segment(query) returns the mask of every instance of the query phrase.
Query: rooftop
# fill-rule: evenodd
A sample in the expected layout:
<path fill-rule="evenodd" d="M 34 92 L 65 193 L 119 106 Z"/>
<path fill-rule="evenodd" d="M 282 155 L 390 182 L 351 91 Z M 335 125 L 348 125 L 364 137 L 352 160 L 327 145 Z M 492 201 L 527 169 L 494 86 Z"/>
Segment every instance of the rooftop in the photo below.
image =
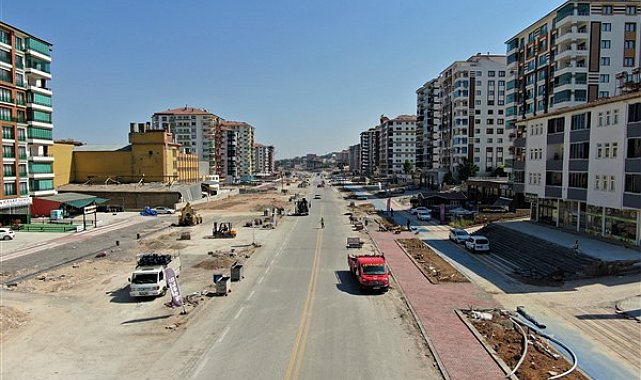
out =
<path fill-rule="evenodd" d="M 173 109 L 169 109 L 165 111 L 156 112 L 155 115 L 214 115 L 205 109 L 203 109 L 192 107 L 184 106 L 186 107 L 177 108 Z"/>

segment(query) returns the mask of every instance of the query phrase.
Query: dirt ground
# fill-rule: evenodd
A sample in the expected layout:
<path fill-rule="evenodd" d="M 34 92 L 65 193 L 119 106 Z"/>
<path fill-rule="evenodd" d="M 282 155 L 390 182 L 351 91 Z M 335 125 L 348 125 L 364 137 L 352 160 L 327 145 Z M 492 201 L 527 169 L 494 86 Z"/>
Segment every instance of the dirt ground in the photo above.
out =
<path fill-rule="evenodd" d="M 523 351 L 523 337 L 511 321 L 508 314 L 495 310 L 485 312 L 491 315 L 492 320 L 484 320 L 480 318 L 474 318 L 471 311 L 464 311 L 464 314 L 484 339 L 486 343 L 498 354 L 510 369 L 514 368 L 520 359 Z M 522 380 L 535 380 L 547 378 L 565 372 L 571 365 L 547 340 L 531 330 L 523 328 L 528 337 L 528 345 L 527 356 L 517 371 L 516 376 Z M 578 371 L 574 371 L 562 379 L 577 380 L 587 380 L 588 378 Z"/>
<path fill-rule="evenodd" d="M 224 274 L 228 274 L 233 263 L 243 264 L 256 251 L 256 246 L 248 244 L 237 246 L 243 243 L 242 239 L 218 239 L 202 240 L 209 231 L 201 226 L 188 228 L 191 234 L 191 240 L 180 240 L 181 234 L 186 230 L 178 228 L 154 234 L 138 241 L 136 245 L 128 247 L 121 247 L 116 251 L 110 252 L 104 257 L 88 259 L 48 271 L 4 290 L 18 295 L 23 294 L 48 295 L 55 298 L 80 297 L 84 294 L 100 293 L 99 288 L 116 289 L 105 292 L 119 298 L 121 302 L 137 302 L 128 298 L 128 284 L 124 282 L 134 268 L 137 254 L 149 252 L 164 254 L 180 254 L 182 259 L 183 273 L 181 284 L 184 294 L 195 293 L 191 290 L 213 290 L 211 275 L 212 271 L 219 271 Z M 283 196 L 273 191 L 265 193 L 237 196 L 217 202 L 196 207 L 205 215 L 212 213 L 219 215 L 243 213 L 257 213 L 265 208 L 289 207 L 289 196 Z M 33 314 L 24 304 L 10 302 L 15 297 L 4 297 L 8 300 L 0 305 L 0 325 L 3 341 L 38 318 L 38 313 Z M 183 316 L 176 316 L 159 322 L 155 325 L 169 325 L 175 328 L 186 321 Z M 196 306 L 205 299 L 199 295 L 186 297 L 188 309 Z M 161 310 L 166 307 L 160 304 L 155 306 Z M 149 307 L 157 302 L 145 303 Z M 270 232 L 260 230 L 264 234 Z"/>
<path fill-rule="evenodd" d="M 431 283 L 436 284 L 444 282 L 469 282 L 469 280 L 455 268 L 426 245 L 419 239 L 399 239 L 398 242 L 421 267 L 422 272 L 425 274 Z"/>
<path fill-rule="evenodd" d="M 292 205 L 289 201 L 290 195 L 281 195 L 270 192 L 268 193 L 241 194 L 216 202 L 199 205 L 195 205 L 194 208 L 199 211 L 212 210 L 223 210 L 233 212 L 260 212 L 267 208 L 271 209 L 280 208 L 288 209 Z"/>

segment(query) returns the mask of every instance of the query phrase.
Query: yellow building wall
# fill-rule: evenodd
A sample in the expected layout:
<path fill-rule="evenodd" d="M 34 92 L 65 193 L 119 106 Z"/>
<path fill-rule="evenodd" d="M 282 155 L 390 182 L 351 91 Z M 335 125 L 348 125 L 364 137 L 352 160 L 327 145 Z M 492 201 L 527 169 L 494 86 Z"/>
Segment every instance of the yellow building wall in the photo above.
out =
<path fill-rule="evenodd" d="M 54 157 L 53 167 L 54 179 L 54 189 L 70 183 L 73 181 L 73 152 L 74 144 L 55 143 L 48 148 L 49 156 Z"/>
<path fill-rule="evenodd" d="M 82 183 L 90 179 L 95 183 L 102 183 L 108 178 L 125 183 L 130 182 L 136 182 L 141 179 L 132 174 L 132 159 L 131 152 L 87 151 L 78 151 L 74 152 L 73 165 L 73 182 Z"/>

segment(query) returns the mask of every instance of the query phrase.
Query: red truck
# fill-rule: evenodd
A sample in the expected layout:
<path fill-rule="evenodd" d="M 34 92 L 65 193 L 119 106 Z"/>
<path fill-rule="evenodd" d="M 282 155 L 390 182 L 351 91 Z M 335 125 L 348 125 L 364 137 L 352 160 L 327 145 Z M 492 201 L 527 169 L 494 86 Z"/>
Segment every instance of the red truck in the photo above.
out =
<path fill-rule="evenodd" d="M 351 272 L 358 280 L 361 290 L 378 290 L 387 291 L 389 287 L 389 274 L 387 270 L 385 257 L 381 255 L 356 255 L 348 254 L 347 260 Z"/>

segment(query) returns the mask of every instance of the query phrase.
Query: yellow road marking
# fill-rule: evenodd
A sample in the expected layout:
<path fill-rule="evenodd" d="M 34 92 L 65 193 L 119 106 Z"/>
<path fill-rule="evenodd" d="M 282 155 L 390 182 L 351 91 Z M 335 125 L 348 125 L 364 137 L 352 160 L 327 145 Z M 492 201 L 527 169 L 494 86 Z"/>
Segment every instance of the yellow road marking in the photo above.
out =
<path fill-rule="evenodd" d="M 318 265 L 320 257 L 323 228 L 321 229 L 317 236 L 313 263 L 311 271 L 311 276 L 307 294 L 301 317 L 300 323 L 285 375 L 284 380 L 298 379 L 300 376 L 300 371 L 306 346 L 307 336 L 309 332 L 309 328 L 311 321 L 311 317 L 315 295 L 315 291 L 318 274 Z"/>

